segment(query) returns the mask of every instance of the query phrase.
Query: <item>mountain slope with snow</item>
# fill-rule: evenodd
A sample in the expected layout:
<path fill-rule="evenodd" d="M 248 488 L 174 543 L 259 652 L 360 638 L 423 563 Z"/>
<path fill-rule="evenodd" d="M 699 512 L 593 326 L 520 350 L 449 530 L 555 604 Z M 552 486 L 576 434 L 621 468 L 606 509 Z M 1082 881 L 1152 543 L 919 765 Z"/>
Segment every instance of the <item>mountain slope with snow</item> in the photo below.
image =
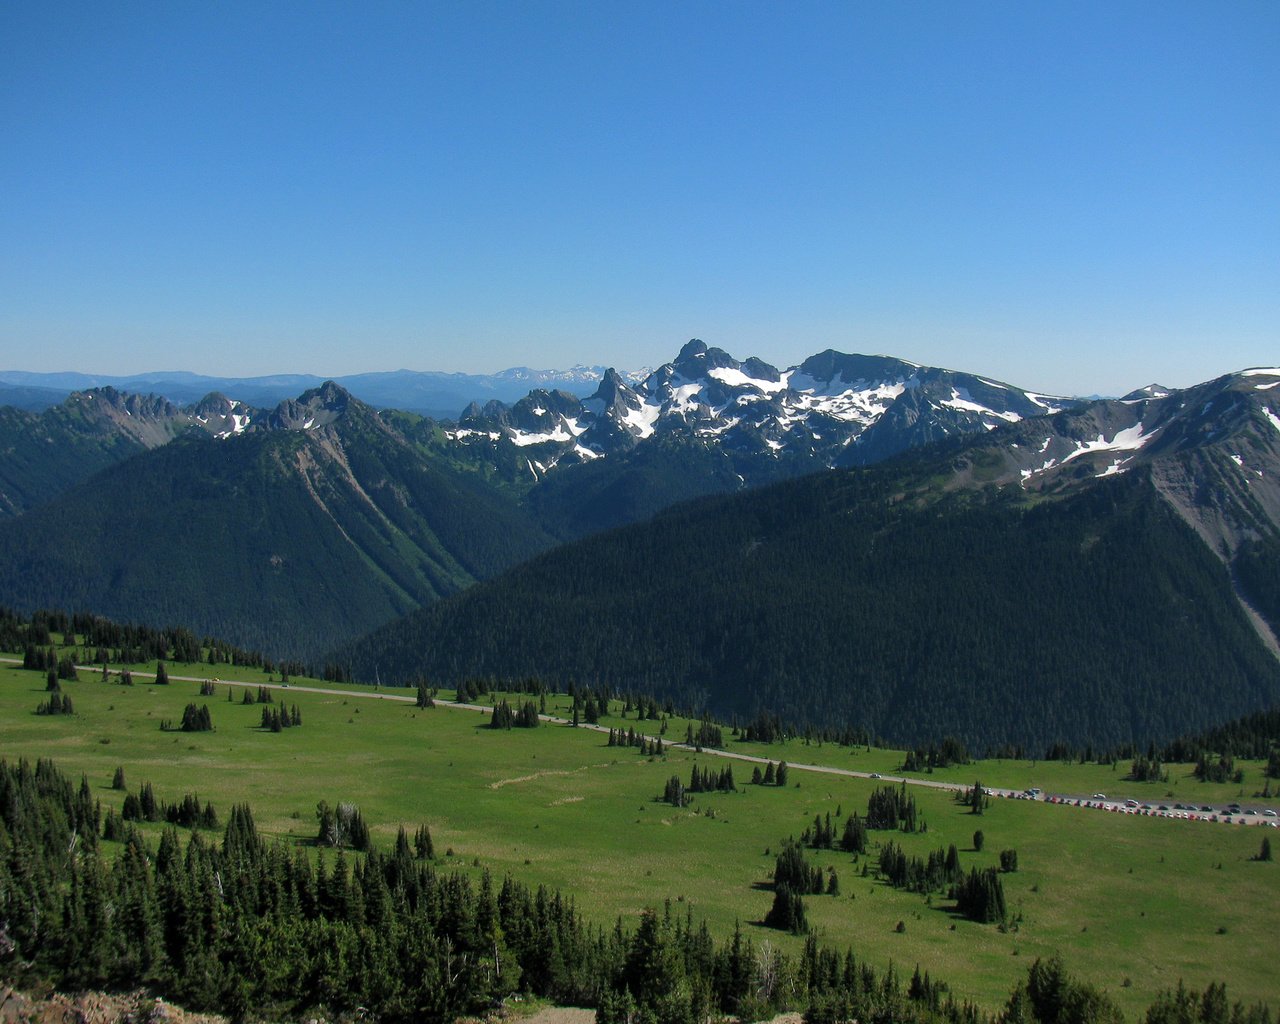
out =
<path fill-rule="evenodd" d="M 1280 368 L 1257 368 L 1230 374 L 1185 390 L 1145 389 L 1120 400 L 1095 401 L 1078 409 L 1018 425 L 974 444 L 968 461 L 979 467 L 983 480 L 1003 485 L 1015 482 L 1026 492 L 1049 495 L 1095 478 L 1113 476 L 1147 466 L 1159 491 L 1220 557 L 1229 562 L 1242 544 L 1269 534 L 1280 526 Z"/>
<path fill-rule="evenodd" d="M 460 443 L 503 441 L 524 449 L 530 475 L 540 479 L 552 470 L 626 452 L 657 437 L 676 435 L 706 441 L 738 456 L 791 459 L 799 470 L 872 463 L 921 444 L 1056 412 L 1076 403 L 1033 393 L 969 373 L 926 367 L 889 357 L 849 355 L 827 350 L 783 371 L 755 357 L 742 361 L 694 339 L 674 359 L 634 385 L 608 370 L 594 395 L 581 400 L 562 392 L 535 391 L 510 407 L 495 402 L 466 409 L 452 435 Z M 776 473 L 766 466 L 759 471 L 767 479 Z"/>
<path fill-rule="evenodd" d="M 507 494 L 431 453 L 369 407 L 330 382 L 270 410 L 252 412 L 215 395 L 183 414 L 189 428 L 176 439 L 131 453 L 53 500 L 0 523 L 0 603 L 27 611 L 44 606 L 88 609 L 125 621 L 174 622 L 279 656 L 312 655 L 337 636 L 353 636 L 532 556 L 554 543 Z M 91 407 L 103 402 L 98 394 L 83 399 Z"/>
<path fill-rule="evenodd" d="M 1127 397 L 957 435 L 870 466 L 812 474 L 762 489 L 680 505 L 645 522 L 568 544 L 353 644 L 345 651 L 359 670 L 377 662 L 385 678 L 539 677 L 659 693 L 745 720 L 762 711 L 813 724 L 860 727 L 891 739 L 955 733 L 976 746 L 1051 742 L 1142 743 L 1280 701 L 1280 500 L 1280 369 L 1235 373 L 1187 390 Z"/>

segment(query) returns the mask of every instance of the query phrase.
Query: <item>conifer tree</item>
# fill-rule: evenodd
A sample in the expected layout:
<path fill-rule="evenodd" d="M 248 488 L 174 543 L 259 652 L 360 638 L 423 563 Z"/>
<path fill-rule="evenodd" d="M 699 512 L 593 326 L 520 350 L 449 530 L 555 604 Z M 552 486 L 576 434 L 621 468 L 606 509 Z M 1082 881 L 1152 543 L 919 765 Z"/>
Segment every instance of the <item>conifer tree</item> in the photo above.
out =
<path fill-rule="evenodd" d="M 434 860 L 434 847 L 429 828 L 425 823 L 419 826 L 415 833 L 414 846 L 417 858 L 421 860 Z"/>

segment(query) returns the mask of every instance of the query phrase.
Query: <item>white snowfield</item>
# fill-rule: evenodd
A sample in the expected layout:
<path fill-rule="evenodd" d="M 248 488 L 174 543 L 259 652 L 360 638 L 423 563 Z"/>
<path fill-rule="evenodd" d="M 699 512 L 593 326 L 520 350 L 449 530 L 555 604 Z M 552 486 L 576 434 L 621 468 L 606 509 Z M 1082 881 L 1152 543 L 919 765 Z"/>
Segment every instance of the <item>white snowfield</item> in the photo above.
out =
<path fill-rule="evenodd" d="M 558 442 L 567 442 L 573 437 L 562 424 L 558 424 L 554 430 L 542 433 L 530 433 L 514 430 L 510 436 L 512 443 L 519 447 L 527 446 L 551 441 Z"/>
<path fill-rule="evenodd" d="M 868 426 L 884 414 L 892 403 L 907 390 L 919 386 L 918 380 L 914 377 L 898 382 L 872 383 L 862 379 L 847 385 L 838 374 L 831 382 L 815 382 L 807 378 L 797 382 L 795 407 L 799 412 L 792 422 L 798 423 L 806 421 L 810 413 L 817 412 L 838 420 Z"/>
<path fill-rule="evenodd" d="M 1280 417 L 1277 416 L 1275 412 L 1268 407 L 1264 407 L 1264 412 L 1268 419 L 1275 428 L 1280 432 Z"/>
<path fill-rule="evenodd" d="M 1018 422 L 1023 418 L 1014 412 L 998 412 L 973 401 L 968 389 L 952 387 L 952 399 L 942 401 L 942 405 L 959 410 L 997 417 L 1008 422 Z"/>
<path fill-rule="evenodd" d="M 243 433 L 247 428 L 250 422 L 250 416 L 246 414 L 242 414 L 233 412 L 231 416 L 232 422 L 232 429 L 219 432 L 214 435 L 216 439 L 223 439 Z M 238 402 L 231 403 L 233 409 L 240 407 Z M 203 422 L 205 418 L 201 418 Z"/>
<path fill-rule="evenodd" d="M 1099 434 L 1096 440 L 1088 442 L 1077 442 L 1078 448 L 1060 461 L 1064 464 L 1082 455 L 1103 451 L 1130 451 L 1139 449 L 1154 437 L 1156 432 L 1145 434 L 1143 422 L 1117 432 L 1111 440 L 1106 440 L 1103 434 Z"/>
<path fill-rule="evenodd" d="M 1062 405 L 1063 399 L 1053 396 L 1043 395 L 1029 392 L 1023 392 L 1030 401 L 1044 409 L 1047 414 L 1054 414 L 1062 411 L 1066 407 Z"/>
<path fill-rule="evenodd" d="M 788 373 L 780 374 L 781 379 L 777 382 L 752 378 L 739 369 L 721 367 L 708 370 L 708 376 L 731 386 L 738 387 L 748 386 L 757 388 L 766 395 L 785 389 Z"/>
<path fill-rule="evenodd" d="M 638 409 L 629 409 L 624 417 L 624 423 L 634 434 L 642 439 L 650 437 L 655 431 L 655 425 L 661 413 L 661 406 L 644 404 Z"/>

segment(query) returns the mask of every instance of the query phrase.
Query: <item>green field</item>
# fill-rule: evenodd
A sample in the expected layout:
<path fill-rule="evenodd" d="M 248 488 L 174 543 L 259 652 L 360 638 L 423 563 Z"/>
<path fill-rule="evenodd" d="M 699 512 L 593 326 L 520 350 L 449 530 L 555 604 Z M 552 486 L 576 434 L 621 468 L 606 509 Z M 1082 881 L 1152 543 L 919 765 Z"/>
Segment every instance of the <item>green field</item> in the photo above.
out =
<path fill-rule="evenodd" d="M 241 689 L 220 681 L 214 698 L 199 698 L 195 682 L 123 687 L 88 671 L 63 687 L 76 706 L 74 717 L 34 715 L 44 696 L 44 675 L 3 666 L 0 670 L 0 751 L 6 757 L 51 757 L 72 776 L 84 772 L 105 806 L 120 807 L 124 794 L 110 788 L 113 771 L 122 765 L 131 791 L 149 780 L 161 800 L 175 801 L 190 791 L 213 803 L 224 820 L 232 802 L 249 802 L 262 833 L 293 843 L 314 837 L 318 801 L 356 803 L 380 844 L 390 844 L 399 825 L 429 824 L 441 859 L 468 871 L 483 869 L 571 892 L 588 918 L 608 927 L 668 898 L 724 936 L 739 920 L 754 939 L 794 948 L 799 940 L 757 925 L 773 899 L 767 886 L 776 850 L 820 814 L 864 813 L 876 781 L 795 771 L 786 789 L 748 786 L 752 766 L 682 751 L 651 760 L 627 748 L 608 748 L 602 733 L 556 725 L 507 732 L 484 728 L 487 714 L 443 706 L 420 710 L 385 691 L 301 681 L 276 696 L 300 708 L 303 727 L 273 734 L 259 729 L 261 707 L 240 705 Z M 964 867 L 995 865 L 1001 849 L 1017 848 L 1020 870 L 1003 878 L 1016 929 L 976 925 L 947 912 L 948 902 L 891 890 L 842 852 L 809 853 L 839 873 L 840 896 L 807 897 L 809 916 L 823 940 L 909 974 L 916 964 L 990 1010 L 999 1005 L 1034 957 L 1060 952 L 1072 972 L 1106 989 L 1134 1019 L 1162 988 L 1226 981 L 1231 999 L 1275 1001 L 1280 982 L 1273 941 L 1280 928 L 1280 864 L 1251 861 L 1268 830 L 1127 816 L 1020 801 L 996 801 L 982 817 L 971 816 L 946 792 L 912 789 L 929 827 L 926 834 L 871 833 L 875 842 L 894 838 L 915 855 L 956 843 Z M 1201 787 L 1175 770 L 1169 785 L 1123 784 L 1124 767 L 1002 761 L 933 773 L 934 779 L 1127 795 L 1212 802 L 1237 795 L 1241 786 Z M 768 747 L 729 742 L 730 749 L 803 763 L 898 774 L 902 753 L 793 742 Z M 655 801 L 671 774 L 687 780 L 694 761 L 716 768 L 732 763 L 739 793 L 700 795 L 683 811 Z M 178 720 L 186 703 L 209 704 L 216 732 L 162 733 L 161 719 Z M 236 675 L 257 685 L 269 678 L 259 671 L 170 664 L 170 675 Z M 1249 763 L 1244 790 L 1261 789 L 1260 766 Z M 979 827 L 986 835 L 984 852 L 972 852 L 971 837 Z M 685 721 L 671 720 L 666 736 L 683 740 Z M 549 700 L 549 713 L 567 712 L 564 697 Z M 338 694 L 308 693 L 304 684 L 346 691 Z M 601 724 L 632 726 L 614 713 Z"/>

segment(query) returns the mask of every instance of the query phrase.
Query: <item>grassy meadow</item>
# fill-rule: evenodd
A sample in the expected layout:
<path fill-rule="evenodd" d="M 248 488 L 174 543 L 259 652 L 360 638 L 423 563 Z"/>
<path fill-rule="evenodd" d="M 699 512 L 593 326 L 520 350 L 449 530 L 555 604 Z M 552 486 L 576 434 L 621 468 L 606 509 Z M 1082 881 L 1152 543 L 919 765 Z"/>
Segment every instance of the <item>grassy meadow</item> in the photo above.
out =
<path fill-rule="evenodd" d="M 274 697 L 301 711 L 302 727 L 274 733 L 259 728 L 262 706 L 240 704 L 243 688 L 219 681 L 214 697 L 200 697 L 196 681 L 157 686 L 139 676 L 131 688 L 87 670 L 62 689 L 74 701 L 74 716 L 35 716 L 34 709 L 45 698 L 43 674 L 0 665 L 0 754 L 7 758 L 52 757 L 69 775 L 85 774 L 104 806 L 120 808 L 125 794 L 111 789 L 113 772 L 122 765 L 131 792 L 150 781 L 159 799 L 174 802 L 190 791 L 213 803 L 224 822 L 232 803 L 248 802 L 262 833 L 295 844 L 314 838 L 318 801 L 356 803 L 380 844 L 390 845 L 398 827 L 428 823 L 442 864 L 554 886 L 572 894 L 589 919 L 608 927 L 666 899 L 724 936 L 738 921 L 754 941 L 795 948 L 801 940 L 757 925 L 770 906 L 769 876 L 781 842 L 830 812 L 838 829 L 851 811 L 864 812 L 876 781 L 794 770 L 786 788 L 750 786 L 751 765 L 681 750 L 647 759 L 633 749 L 608 747 L 603 733 L 559 725 L 499 732 L 486 728 L 487 714 L 446 706 L 420 710 L 399 699 L 407 693 L 296 680 Z M 1020 871 L 1002 877 L 1014 925 L 1008 930 L 968 922 L 947 911 L 948 901 L 896 891 L 874 879 L 874 853 L 858 862 L 845 852 L 808 852 L 811 860 L 838 872 L 840 895 L 805 897 L 810 919 L 824 941 L 909 974 L 917 964 L 988 1010 L 998 1007 L 1035 957 L 1061 953 L 1071 971 L 1108 990 L 1133 1020 L 1162 988 L 1226 981 L 1231 999 L 1276 1001 L 1280 980 L 1273 938 L 1280 930 L 1280 863 L 1253 862 L 1264 834 L 1280 846 L 1280 831 L 1116 815 L 1085 809 L 1002 799 L 974 817 L 948 793 L 917 787 L 912 790 L 929 830 L 922 834 L 870 833 L 874 844 L 894 838 L 912 855 L 956 843 L 963 867 L 996 865 L 1001 849 L 1017 849 Z M 1123 767 L 999 761 L 932 773 L 933 779 L 1080 792 L 1209 802 L 1238 797 L 1241 786 L 1201 787 L 1175 766 L 1169 784 L 1123 784 Z M 902 752 L 792 742 L 767 746 L 729 742 L 730 749 L 780 760 L 900 774 Z M 655 800 L 672 774 L 687 782 L 694 762 L 713 768 L 732 765 L 739 792 L 696 795 L 692 806 L 679 810 Z M 161 719 L 177 722 L 188 703 L 209 704 L 215 732 L 161 732 Z M 169 664 L 169 675 L 269 680 L 258 670 Z M 1249 763 L 1244 790 L 1262 788 L 1260 765 Z M 673 718 L 666 739 L 683 740 L 686 722 Z M 567 713 L 567 700 L 549 698 L 548 713 Z M 616 707 L 601 724 L 627 727 Z M 972 851 L 974 830 L 985 833 L 984 851 Z M 343 691 L 330 694 L 306 692 L 304 685 Z"/>

